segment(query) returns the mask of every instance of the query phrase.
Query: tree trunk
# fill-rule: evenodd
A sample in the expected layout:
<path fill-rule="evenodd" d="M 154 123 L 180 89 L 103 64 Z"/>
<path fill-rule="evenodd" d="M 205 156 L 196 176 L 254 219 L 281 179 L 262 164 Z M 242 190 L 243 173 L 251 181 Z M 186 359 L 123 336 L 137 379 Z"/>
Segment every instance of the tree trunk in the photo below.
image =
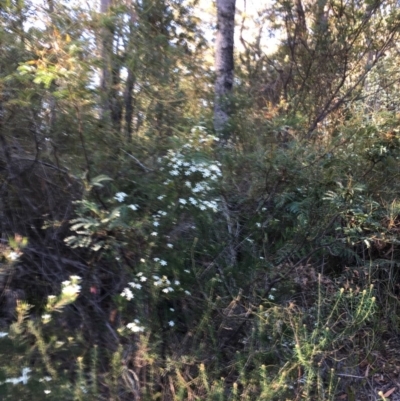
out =
<path fill-rule="evenodd" d="M 227 130 L 227 125 L 230 114 L 229 95 L 232 91 L 234 66 L 233 52 L 234 48 L 234 30 L 235 6 L 236 0 L 217 0 L 217 30 L 215 54 L 215 71 L 216 75 L 215 90 L 214 119 L 214 128 L 217 134 L 227 139 L 228 135 Z"/>

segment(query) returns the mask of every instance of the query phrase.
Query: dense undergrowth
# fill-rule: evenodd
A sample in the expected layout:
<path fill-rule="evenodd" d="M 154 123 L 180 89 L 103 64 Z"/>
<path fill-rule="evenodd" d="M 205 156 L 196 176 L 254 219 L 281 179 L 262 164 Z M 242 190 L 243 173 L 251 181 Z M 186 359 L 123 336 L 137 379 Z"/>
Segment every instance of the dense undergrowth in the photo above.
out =
<path fill-rule="evenodd" d="M 283 41 L 273 61 L 249 47 L 238 56 L 237 86 L 231 100 L 230 140 L 222 146 L 212 127 L 210 82 L 212 78 L 206 58 L 206 43 L 192 15 L 192 9 L 174 1 L 171 9 L 152 2 L 132 2 L 138 23 L 127 24 L 128 6 L 121 2 L 106 15 L 60 3 L 56 12 L 46 9 L 46 28 L 25 27 L 32 6 L 10 1 L 1 8 L 0 189 L 1 264 L 0 269 L 0 396 L 2 400 L 288 400 L 385 400 L 397 394 L 395 380 L 400 371 L 399 320 L 400 139 L 396 84 L 396 14 L 382 17 L 378 6 L 340 14 L 332 1 L 331 24 L 361 21 L 355 31 L 314 32 L 309 38 L 293 43 L 289 40 L 299 21 L 286 9 L 287 3 L 276 2 L 275 11 L 287 16 L 288 41 Z M 387 51 L 387 58 L 373 60 L 369 77 L 359 64 L 371 55 L 360 51 L 367 36 L 373 51 Z M 106 93 L 96 86 L 96 75 L 109 62 L 113 80 Z M 104 54 L 106 31 L 125 40 L 109 58 Z M 351 36 L 353 49 L 345 47 Z M 374 27 L 377 39 L 368 36 Z M 394 76 L 390 87 L 386 75 Z"/>

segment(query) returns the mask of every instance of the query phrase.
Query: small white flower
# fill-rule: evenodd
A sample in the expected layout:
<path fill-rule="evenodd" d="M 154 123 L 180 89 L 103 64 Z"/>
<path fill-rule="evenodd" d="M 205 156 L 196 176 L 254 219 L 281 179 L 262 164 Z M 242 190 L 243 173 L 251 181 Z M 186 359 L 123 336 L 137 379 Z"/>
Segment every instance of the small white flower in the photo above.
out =
<path fill-rule="evenodd" d="M 180 281 L 179 280 L 175 280 L 174 283 L 177 287 L 178 286 L 180 285 Z"/>
<path fill-rule="evenodd" d="M 168 248 L 173 248 L 173 244 L 169 243 L 167 245 Z"/>
<path fill-rule="evenodd" d="M 119 202 L 123 202 L 124 200 L 128 195 L 125 193 L 123 192 L 119 192 L 115 194 L 114 199 L 115 199 Z"/>
<path fill-rule="evenodd" d="M 197 205 L 198 201 L 197 203 L 197 200 L 192 197 L 189 198 L 190 203 L 194 204 L 192 205 Z"/>
<path fill-rule="evenodd" d="M 166 266 L 167 264 L 167 262 L 165 260 L 161 260 L 160 263 L 162 266 Z"/>
<path fill-rule="evenodd" d="M 187 187 L 191 188 L 191 182 L 190 181 L 186 181 L 185 184 Z"/>
<path fill-rule="evenodd" d="M 135 321 L 131 323 L 129 323 L 125 326 L 133 332 L 143 332 L 145 327 L 139 326 L 139 322 L 136 318 Z"/>
<path fill-rule="evenodd" d="M 161 259 L 157 258 L 152 259 L 156 262 L 161 261 L 159 260 Z"/>
<path fill-rule="evenodd" d="M 152 236 L 156 236 L 159 234 L 156 232 L 152 232 L 151 234 Z"/>
<path fill-rule="evenodd" d="M 133 293 L 132 292 L 129 288 L 125 288 L 120 295 L 123 297 L 124 297 L 129 301 L 133 299 L 134 297 Z"/>
<path fill-rule="evenodd" d="M 174 308 L 170 308 L 170 311 L 173 312 L 176 310 Z"/>
<path fill-rule="evenodd" d="M 140 262 L 144 263 L 145 261 L 146 260 L 142 258 L 141 257 Z"/>
<path fill-rule="evenodd" d="M 129 282 L 131 283 L 127 283 L 133 288 L 140 289 L 142 288 L 142 285 L 134 282 Z"/>
<path fill-rule="evenodd" d="M 188 202 L 184 199 L 180 198 L 179 200 L 179 204 L 180 203 L 184 205 Z"/>
<path fill-rule="evenodd" d="M 80 281 L 81 279 L 81 277 L 76 275 L 72 275 L 71 277 L 70 275 L 70 279 L 73 281 Z"/>
<path fill-rule="evenodd" d="M 51 393 L 51 390 L 44 390 L 44 392 L 46 395 Z"/>
<path fill-rule="evenodd" d="M 185 269 L 184 271 L 185 273 L 189 273 L 191 272 L 187 269 Z"/>
<path fill-rule="evenodd" d="M 63 295 L 70 297 L 75 296 L 80 292 L 81 288 L 81 286 L 76 284 L 69 284 L 63 286 L 62 291 Z"/>
<path fill-rule="evenodd" d="M 134 204 L 130 204 L 132 205 L 128 205 L 128 206 L 131 210 L 136 211 L 138 210 L 138 205 Z"/>
<path fill-rule="evenodd" d="M 271 293 L 268 297 L 269 300 L 274 300 L 275 298 Z"/>
<path fill-rule="evenodd" d="M 46 321 L 51 319 L 51 315 L 49 314 L 43 314 L 42 316 L 42 320 Z"/>
<path fill-rule="evenodd" d="M 8 258 L 13 261 L 17 260 L 19 256 L 20 255 L 16 252 L 13 251 L 8 254 Z"/>
<path fill-rule="evenodd" d="M 177 170 L 174 170 L 170 171 L 170 173 L 172 176 L 176 176 L 179 175 L 179 171 Z"/>
<path fill-rule="evenodd" d="M 260 228 L 261 227 L 261 223 L 256 223 L 256 226 Z"/>
<path fill-rule="evenodd" d="M 156 221 L 153 223 L 153 227 L 154 226 L 156 227 L 160 225 L 158 221 Z"/>
<path fill-rule="evenodd" d="M 165 195 L 161 195 L 156 198 L 159 200 L 161 200 L 165 198 Z"/>
<path fill-rule="evenodd" d="M 187 290 L 184 291 L 186 295 L 191 295 L 191 293 Z"/>
<path fill-rule="evenodd" d="M 143 276 L 141 276 L 140 279 L 141 282 L 146 282 L 147 280 L 147 278 Z"/>
<path fill-rule="evenodd" d="M 170 327 L 174 327 L 175 325 L 174 320 L 173 322 L 172 320 L 168 322 L 168 324 Z"/>
<path fill-rule="evenodd" d="M 0 338 L 4 338 L 4 337 L 8 336 L 8 333 L 6 332 L 0 332 Z"/>

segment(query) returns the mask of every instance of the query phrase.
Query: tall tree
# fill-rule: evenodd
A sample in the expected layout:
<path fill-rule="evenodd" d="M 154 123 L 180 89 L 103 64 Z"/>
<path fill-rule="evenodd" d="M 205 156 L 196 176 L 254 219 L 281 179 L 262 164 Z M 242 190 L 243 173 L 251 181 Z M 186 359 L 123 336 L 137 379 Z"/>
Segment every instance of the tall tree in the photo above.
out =
<path fill-rule="evenodd" d="M 214 121 L 214 128 L 217 133 L 226 135 L 224 131 L 226 130 L 230 112 L 229 101 L 228 97 L 233 88 L 234 66 L 234 60 L 233 56 L 234 46 L 234 23 L 236 4 L 236 0 L 217 0 L 217 29 L 215 55 L 215 71 L 216 75 L 215 88 Z"/>

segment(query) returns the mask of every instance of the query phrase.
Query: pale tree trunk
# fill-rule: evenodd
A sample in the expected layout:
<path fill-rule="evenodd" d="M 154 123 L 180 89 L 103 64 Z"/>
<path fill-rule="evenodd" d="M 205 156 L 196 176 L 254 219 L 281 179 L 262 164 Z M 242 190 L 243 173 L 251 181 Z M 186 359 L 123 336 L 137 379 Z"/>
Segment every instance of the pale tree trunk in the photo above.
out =
<path fill-rule="evenodd" d="M 217 30 L 215 54 L 215 71 L 216 75 L 215 90 L 214 119 L 214 128 L 217 134 L 218 134 L 226 139 L 227 135 L 227 126 L 230 115 L 229 96 L 232 90 L 234 73 L 234 61 L 233 56 L 234 46 L 235 6 L 236 0 L 216 0 L 217 8 Z"/>
<path fill-rule="evenodd" d="M 116 77 L 117 72 L 115 70 L 113 63 L 113 51 L 114 29 L 112 25 L 102 27 L 101 34 L 101 54 L 103 66 L 102 67 L 101 86 L 102 106 L 102 114 L 103 118 L 107 117 L 111 120 L 113 127 L 118 129 L 119 121 L 119 115 L 115 97 L 114 96 L 114 92 L 118 82 L 118 77 Z M 103 14 L 108 14 L 113 3 L 113 0 L 101 0 L 100 5 L 100 12 Z"/>
<path fill-rule="evenodd" d="M 229 120 L 231 111 L 229 98 L 233 87 L 234 71 L 234 60 L 233 56 L 234 46 L 235 6 L 236 0 L 216 0 L 217 8 L 217 30 L 215 54 L 215 72 L 216 76 L 215 89 L 214 120 L 214 129 L 221 140 L 220 145 L 225 147 L 230 136 L 229 129 Z M 226 221 L 229 238 L 226 250 L 226 259 L 227 265 L 232 267 L 237 265 L 238 236 L 240 227 L 226 200 L 222 195 L 221 200 L 222 211 Z"/>

